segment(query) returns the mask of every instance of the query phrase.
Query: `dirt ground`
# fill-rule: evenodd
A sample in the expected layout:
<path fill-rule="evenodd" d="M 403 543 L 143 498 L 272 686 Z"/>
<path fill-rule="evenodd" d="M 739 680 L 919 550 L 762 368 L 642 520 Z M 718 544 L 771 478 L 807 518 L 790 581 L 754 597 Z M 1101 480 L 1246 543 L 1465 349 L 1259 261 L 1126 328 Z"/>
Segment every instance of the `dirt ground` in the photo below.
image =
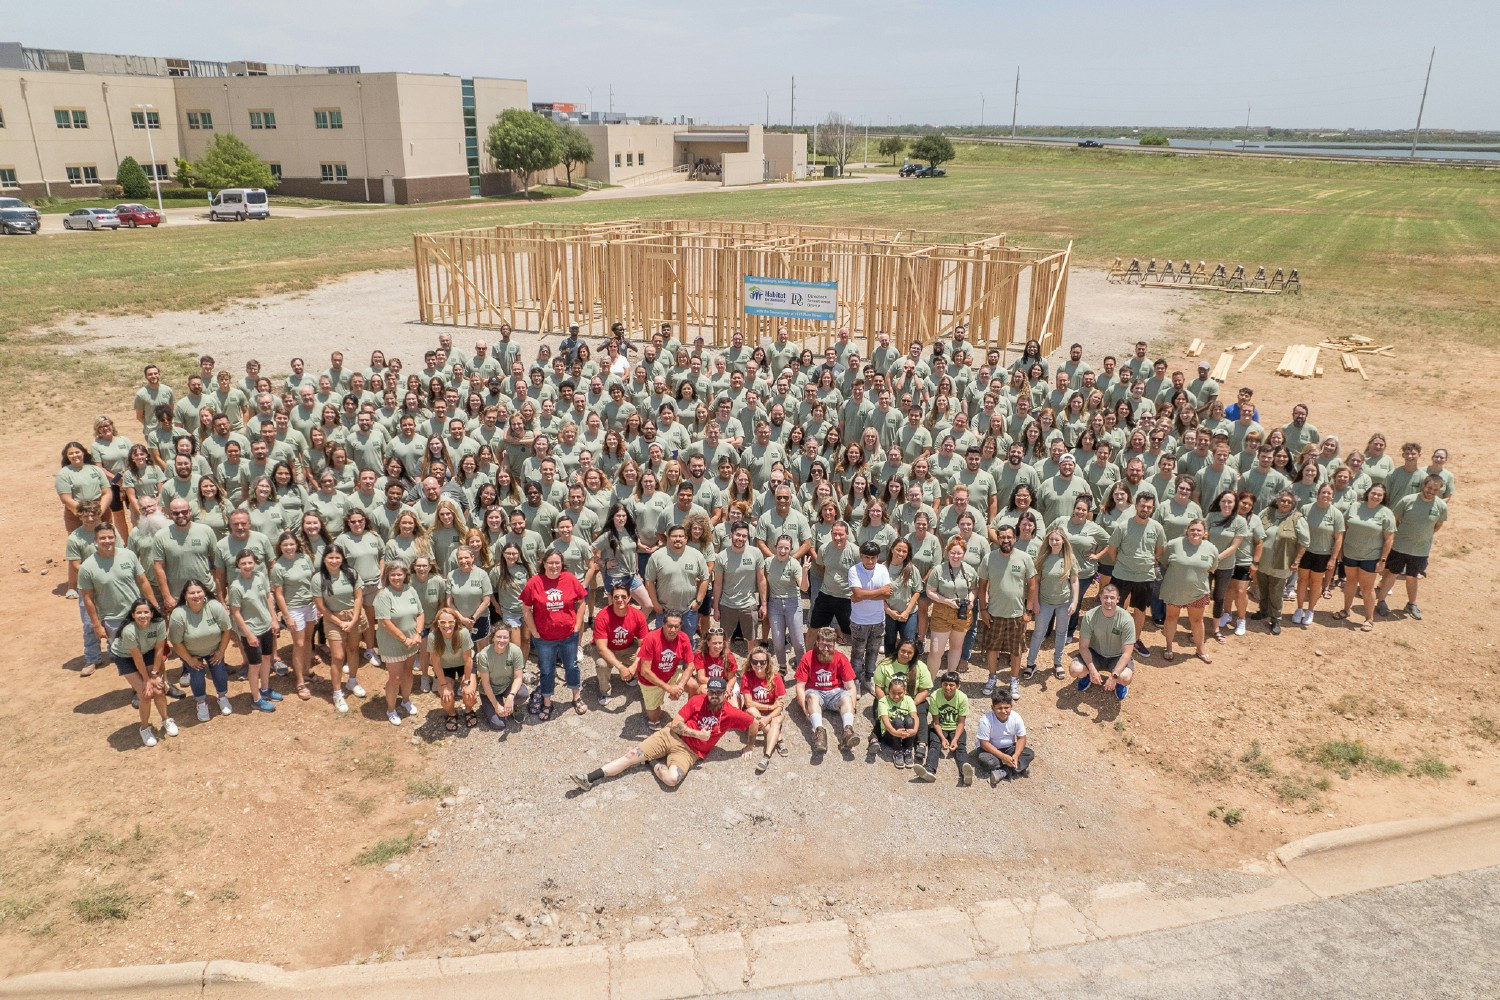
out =
<path fill-rule="evenodd" d="M 1274 375 L 1279 346 L 1315 342 L 1320 332 L 1258 319 L 1253 339 L 1268 346 L 1243 377 L 1270 415 L 1308 401 L 1316 425 L 1356 443 L 1373 430 L 1450 449 L 1459 492 L 1423 592 L 1424 621 L 1390 620 L 1368 635 L 1325 620 L 1275 639 L 1255 633 L 1216 649 L 1216 663 L 1147 661 L 1123 707 L 1041 678 L 1027 685 L 1019 707 L 1038 748 L 1034 777 L 1011 787 L 915 785 L 887 764 L 829 757 L 814 767 L 800 731 L 764 778 L 724 751 L 670 794 L 640 771 L 578 796 L 564 774 L 612 757 L 642 735 L 638 708 L 560 717 L 500 741 L 486 729 L 448 737 L 429 696 L 420 728 L 387 726 L 377 697 L 340 718 L 327 702 L 326 669 L 310 703 L 290 698 L 274 716 L 250 716 L 243 686 L 235 687 L 235 716 L 194 723 L 191 703 L 173 703 L 182 736 L 142 749 L 126 686 L 108 669 L 82 679 L 77 606 L 63 598 L 62 531 L 50 485 L 61 437 L 7 420 L 0 441 L 13 486 L 0 512 L 1 577 L 11 616 L 0 679 L 0 976 L 41 969 L 226 957 L 299 966 L 657 935 L 944 902 L 978 893 L 1082 892 L 1099 877 L 1153 881 L 1255 878 L 1267 850 L 1305 833 L 1388 818 L 1455 812 L 1493 799 L 1500 772 L 1494 623 L 1477 614 L 1476 594 L 1495 591 L 1497 569 L 1487 538 L 1500 510 L 1481 406 L 1499 352 L 1397 343 L 1398 361 L 1371 361 L 1369 383 L 1328 363 L 1326 377 L 1303 382 Z M 210 314 L 91 320 L 76 328 L 92 345 L 208 349 L 236 370 L 252 352 L 278 372 L 293 353 L 321 359 L 337 346 L 362 363 L 353 339 L 418 357 L 437 331 L 415 325 L 410 272 L 388 272 Z M 1212 335 L 1232 305 L 1106 284 L 1098 273 L 1074 272 L 1068 327 L 1093 358 L 1142 338 L 1179 344 L 1204 336 L 1207 357 L 1251 334 Z M 59 387 L 37 379 L 11 397 L 55 404 Z M 1327 756 L 1335 740 L 1363 741 L 1366 762 Z M 83 435 L 93 407 L 67 412 L 68 436 Z M 127 427 L 129 392 L 108 408 Z M 1401 773 L 1384 773 L 1375 758 L 1399 762 Z"/>

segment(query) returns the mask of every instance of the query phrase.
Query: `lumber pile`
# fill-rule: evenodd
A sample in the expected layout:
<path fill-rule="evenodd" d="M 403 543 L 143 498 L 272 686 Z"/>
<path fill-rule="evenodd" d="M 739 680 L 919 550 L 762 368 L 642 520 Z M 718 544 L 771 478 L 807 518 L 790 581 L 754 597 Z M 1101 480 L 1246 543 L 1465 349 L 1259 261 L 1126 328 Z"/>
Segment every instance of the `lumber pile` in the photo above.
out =
<path fill-rule="evenodd" d="M 1186 349 L 1186 357 L 1197 357 L 1201 355 L 1204 347 L 1202 339 L 1195 338 Z"/>
<path fill-rule="evenodd" d="M 1234 345 L 1229 349 L 1235 352 L 1246 350 L 1252 347 L 1254 342 L 1250 341 L 1251 342 L 1242 342 Z"/>
<path fill-rule="evenodd" d="M 1391 358 L 1395 357 L 1393 345 L 1376 345 L 1371 338 L 1354 335 L 1342 335 L 1338 337 L 1324 339 L 1318 346 L 1323 349 L 1352 354 L 1378 355 Z"/>
<path fill-rule="evenodd" d="M 1276 369 L 1278 375 L 1301 378 L 1312 378 L 1320 374 L 1318 363 L 1320 347 L 1299 344 L 1288 347 Z"/>
<path fill-rule="evenodd" d="M 1370 377 L 1364 369 L 1357 353 L 1350 352 L 1342 352 L 1340 357 L 1344 371 L 1357 372 L 1364 381 L 1369 381 Z"/>
<path fill-rule="evenodd" d="M 1256 346 L 1248 358 L 1241 364 L 1237 370 L 1239 372 L 1244 372 L 1255 359 L 1263 349 L 1265 345 L 1261 344 Z"/>
<path fill-rule="evenodd" d="M 1221 353 L 1210 373 L 1210 377 L 1222 383 L 1226 382 L 1230 371 L 1230 367 L 1234 359 L 1234 352 L 1226 351 Z"/>

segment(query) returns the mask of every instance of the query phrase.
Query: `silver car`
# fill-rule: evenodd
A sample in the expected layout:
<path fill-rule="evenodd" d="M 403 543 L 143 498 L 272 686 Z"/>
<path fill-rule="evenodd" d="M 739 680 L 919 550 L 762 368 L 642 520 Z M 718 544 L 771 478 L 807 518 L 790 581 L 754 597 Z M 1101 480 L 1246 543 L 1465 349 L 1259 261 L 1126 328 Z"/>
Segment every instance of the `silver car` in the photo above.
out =
<path fill-rule="evenodd" d="M 119 217 L 113 210 L 104 208 L 80 208 L 68 214 L 62 220 L 64 229 L 84 229 L 88 230 L 109 229 L 119 230 L 121 223 Z"/>

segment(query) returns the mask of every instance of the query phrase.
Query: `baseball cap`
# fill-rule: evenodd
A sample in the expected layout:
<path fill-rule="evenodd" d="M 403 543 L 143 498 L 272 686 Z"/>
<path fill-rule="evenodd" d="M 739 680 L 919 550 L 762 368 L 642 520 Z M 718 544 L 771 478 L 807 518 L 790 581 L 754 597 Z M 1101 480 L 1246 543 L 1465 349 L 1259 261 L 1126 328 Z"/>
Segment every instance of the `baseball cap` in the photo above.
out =
<path fill-rule="evenodd" d="M 707 681 L 706 690 L 711 693 L 724 693 L 727 689 L 727 685 L 725 679 L 716 677 Z"/>
<path fill-rule="evenodd" d="M 1207 370 L 1211 370 L 1211 366 L 1207 361 L 1199 363 L 1198 368 L 1200 371 Z"/>

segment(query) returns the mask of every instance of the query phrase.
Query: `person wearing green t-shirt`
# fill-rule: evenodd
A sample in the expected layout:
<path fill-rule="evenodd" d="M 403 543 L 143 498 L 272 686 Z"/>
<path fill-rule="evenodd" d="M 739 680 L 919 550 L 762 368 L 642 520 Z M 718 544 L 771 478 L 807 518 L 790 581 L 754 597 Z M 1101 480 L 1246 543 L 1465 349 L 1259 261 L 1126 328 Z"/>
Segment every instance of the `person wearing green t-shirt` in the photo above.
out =
<path fill-rule="evenodd" d="M 1146 655 L 1149 651 L 1140 640 L 1146 615 L 1154 596 L 1158 560 L 1164 551 L 1167 540 L 1165 527 L 1154 517 L 1157 501 L 1153 493 L 1143 489 L 1134 498 L 1135 516 L 1119 520 L 1113 528 L 1109 544 L 1099 557 L 1101 563 L 1113 566 L 1111 579 L 1120 595 L 1122 604 L 1129 612 L 1135 623 L 1137 654 Z"/>
<path fill-rule="evenodd" d="M 126 677 L 134 692 L 139 705 L 140 737 L 146 747 L 154 746 L 157 741 L 151 723 L 151 709 L 156 708 L 166 735 L 172 738 L 178 734 L 177 725 L 168 715 L 164 675 L 168 635 L 167 624 L 158 608 L 144 598 L 138 598 L 130 606 L 122 626 L 112 641 L 110 651 L 120 675 Z"/>
<path fill-rule="evenodd" d="M 1378 587 L 1377 613 L 1388 615 L 1393 613 L 1385 601 L 1398 578 L 1404 578 L 1407 598 L 1404 613 L 1417 620 L 1423 619 L 1417 600 L 1420 579 L 1426 575 L 1431 548 L 1436 534 L 1447 520 L 1448 506 L 1441 494 L 1449 487 L 1441 474 L 1430 473 L 1422 480 L 1419 493 L 1404 496 L 1394 502 L 1392 509 L 1396 522 L 1396 528 L 1383 576 Z"/>
<path fill-rule="evenodd" d="M 1312 623 L 1314 609 L 1323 592 L 1323 581 L 1330 565 L 1337 563 L 1341 553 L 1345 524 L 1344 513 L 1332 503 L 1335 490 L 1332 483 L 1325 481 L 1316 487 L 1314 499 L 1302 507 L 1301 511 L 1309 532 L 1309 544 L 1298 565 L 1295 607 L 1292 622 L 1307 627 Z"/>
<path fill-rule="evenodd" d="M 474 670 L 474 641 L 468 628 L 463 626 L 455 609 L 450 606 L 437 611 L 426 641 L 426 652 L 438 670 L 438 693 L 445 715 L 445 731 L 456 732 L 458 728 L 457 700 L 461 698 L 465 709 L 464 720 L 467 729 L 478 725 L 477 704 L 477 686 Z"/>
<path fill-rule="evenodd" d="M 985 650 L 988 675 L 984 693 L 992 693 L 998 681 L 998 660 L 1002 654 L 1006 656 L 1012 700 L 1019 697 L 1023 657 L 1026 651 L 1026 614 L 1035 602 L 1038 588 L 1037 569 L 1034 560 L 1017 547 L 1015 528 L 1003 523 L 996 531 L 997 544 L 981 566 L 975 602 L 983 613 L 976 648 Z"/>
<path fill-rule="evenodd" d="M 906 691 L 906 676 L 897 674 L 890 679 L 885 695 L 876 701 L 875 711 L 880 743 L 891 750 L 893 762 L 896 768 L 903 769 L 914 766 L 914 747 L 918 726 L 915 704 Z"/>
<path fill-rule="evenodd" d="M 125 622 L 135 601 L 140 598 L 153 599 L 153 591 L 138 558 L 129 549 L 118 547 L 116 529 L 110 523 L 103 523 L 94 529 L 94 552 L 79 563 L 76 577 L 79 602 L 85 613 L 85 628 L 91 630 L 102 650 Z"/>
<path fill-rule="evenodd" d="M 509 720 L 514 719 L 519 728 L 521 713 L 517 713 L 516 706 L 525 704 L 528 693 L 523 683 L 524 658 L 520 648 L 511 642 L 512 627 L 502 622 L 493 629 L 490 642 L 475 658 L 475 671 L 478 681 L 478 688 L 487 722 L 504 735 L 509 733 Z"/>
<path fill-rule="evenodd" d="M 197 706 L 197 717 L 200 722 L 208 722 L 210 717 L 206 694 L 206 673 L 212 676 L 221 715 L 231 715 L 227 669 L 224 663 L 224 653 L 233 637 L 233 626 L 228 612 L 218 600 L 211 598 L 205 584 L 195 579 L 185 584 L 169 620 L 168 636 L 174 650 L 183 662 Z"/>
<path fill-rule="evenodd" d="M 388 721 L 397 726 L 402 725 L 403 715 L 415 716 L 417 709 L 411 699 L 412 670 L 414 658 L 421 646 L 421 634 L 425 625 L 422 602 L 415 588 L 409 585 L 410 574 L 406 563 L 397 560 L 385 564 L 382 573 L 382 585 L 374 600 L 374 617 L 377 624 L 377 639 L 379 654 L 388 674 L 385 690 Z"/>
<path fill-rule="evenodd" d="M 968 698 L 959 688 L 959 674 L 955 671 L 947 671 L 939 677 L 939 687 L 928 700 L 930 711 L 926 753 L 923 764 L 914 768 L 915 775 L 924 782 L 935 782 L 939 764 L 944 754 L 951 756 L 957 766 L 960 786 L 971 786 L 975 771 L 968 758 L 967 733 Z"/>
<path fill-rule="evenodd" d="M 1366 490 L 1362 501 L 1345 509 L 1346 529 L 1345 533 L 1343 563 L 1346 573 L 1343 610 L 1334 614 L 1335 619 L 1348 620 L 1356 595 L 1362 599 L 1365 618 L 1360 630 L 1373 631 L 1378 578 L 1386 569 L 1397 526 L 1395 514 L 1385 504 L 1387 493 L 1384 484 L 1376 483 Z"/>
<path fill-rule="evenodd" d="M 1136 627 L 1133 617 L 1120 606 L 1119 589 L 1112 584 L 1107 584 L 1099 591 L 1099 604 L 1083 616 L 1078 633 L 1079 646 L 1069 671 L 1081 693 L 1094 684 L 1102 683 L 1106 691 L 1112 691 L 1119 700 L 1124 700 L 1133 677 L 1133 659 L 1136 641 Z"/>

